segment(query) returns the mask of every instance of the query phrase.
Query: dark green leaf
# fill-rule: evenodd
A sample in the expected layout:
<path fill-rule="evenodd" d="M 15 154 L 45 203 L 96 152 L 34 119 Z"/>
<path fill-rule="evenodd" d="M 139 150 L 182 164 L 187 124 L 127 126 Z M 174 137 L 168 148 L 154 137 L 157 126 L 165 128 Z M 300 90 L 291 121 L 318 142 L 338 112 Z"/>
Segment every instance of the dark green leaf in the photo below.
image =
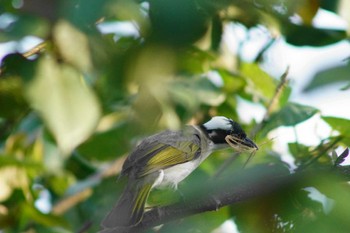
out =
<path fill-rule="evenodd" d="M 198 78 L 187 79 L 179 80 L 175 80 L 173 84 L 169 86 L 169 91 L 173 101 L 184 106 L 190 110 L 198 108 L 200 104 L 205 104 L 211 106 L 217 106 L 221 104 L 225 99 L 225 94 L 221 93 L 220 89 L 216 86 L 209 80 L 206 78 L 200 77 Z"/>
<path fill-rule="evenodd" d="M 286 41 L 291 44 L 298 46 L 324 46 L 336 43 L 347 38 L 347 35 L 345 30 L 328 29 L 324 29 L 316 28 L 310 26 L 302 25 L 287 24 L 284 25 L 286 32 L 285 37 L 286 35 Z"/>
<path fill-rule="evenodd" d="M 124 123 L 110 130 L 100 133 L 95 134 L 78 148 L 78 152 L 84 157 L 90 160 L 95 160 L 99 161 L 115 159 L 125 153 L 129 151 L 131 136 L 130 131 L 130 127 L 125 123 Z"/>
<path fill-rule="evenodd" d="M 22 39 L 26 36 L 30 35 L 35 36 L 42 38 L 46 38 L 49 32 L 49 23 L 41 18 L 37 17 L 33 15 L 20 15 L 17 20 L 16 20 L 6 28 L 6 34 L 2 32 L 0 32 L 0 42 L 5 41 L 14 40 L 18 40 Z"/>
<path fill-rule="evenodd" d="M 346 82 L 347 83 L 349 82 L 350 74 L 350 63 L 346 64 L 348 65 L 331 68 L 320 72 L 315 75 L 311 81 L 304 89 L 304 91 L 310 91 L 320 87 L 330 85 L 336 83 Z"/>
<path fill-rule="evenodd" d="M 211 40 L 211 49 L 215 51 L 217 51 L 219 48 L 221 43 L 223 31 L 223 24 L 218 16 L 217 16 L 213 18 L 212 23 Z"/>
<path fill-rule="evenodd" d="M 297 143 L 288 143 L 288 146 L 289 150 L 293 156 L 296 160 L 297 161 L 295 161 L 297 165 L 300 164 L 301 164 L 309 160 L 310 158 L 310 148 L 304 145 Z"/>
<path fill-rule="evenodd" d="M 348 156 L 349 154 L 349 148 L 347 148 L 342 152 L 342 155 L 341 153 L 335 161 L 334 164 L 336 166 L 342 165 L 340 164 L 343 163 Z"/>
<path fill-rule="evenodd" d="M 321 0 L 320 2 L 319 0 L 321 8 L 326 10 L 331 11 L 336 13 L 338 10 L 339 2 L 341 1 L 337 0 Z"/>
<path fill-rule="evenodd" d="M 86 32 L 95 32 L 94 27 L 92 27 L 98 20 L 104 16 L 102 12 L 104 8 L 105 11 L 110 10 L 106 4 L 107 0 L 96 1 L 94 0 L 87 0 L 82 3 L 80 0 L 73 0 L 69 1 L 65 1 L 64 4 L 59 4 L 64 7 L 60 12 L 62 18 L 68 19 L 72 23 L 80 29 Z"/>
<path fill-rule="evenodd" d="M 315 108 L 308 106 L 301 105 L 296 103 L 288 103 L 288 104 L 277 112 L 272 114 L 268 120 L 267 121 L 261 133 L 264 135 L 273 129 L 282 126 L 294 126 L 310 118 L 318 112 L 319 112 L 319 110 Z"/>
<path fill-rule="evenodd" d="M 207 31 L 209 24 L 209 15 L 201 5 L 201 1 L 196 2 L 194 1 L 181 0 L 175 1 L 167 1 L 158 0 L 150 2 L 150 17 L 152 28 L 153 37 L 158 40 L 175 45 L 188 45 L 200 39 Z"/>
<path fill-rule="evenodd" d="M 28 108 L 27 104 L 23 95 L 23 86 L 21 80 L 17 77 L 15 77 L 11 76 L 13 77 L 8 77 L 5 79 L 0 79 L 0 117 L 11 119 L 15 118 L 19 115 L 23 114 Z"/>
<path fill-rule="evenodd" d="M 79 179 L 83 179 L 95 173 L 96 172 L 96 168 L 90 163 L 81 156 L 78 152 L 74 152 L 72 156 L 69 157 L 65 164 L 66 169 L 71 172 Z"/>
<path fill-rule="evenodd" d="M 72 209 L 68 214 L 67 212 L 67 217 L 74 220 L 76 229 L 80 227 L 89 220 L 92 224 L 91 229 L 90 227 L 89 232 L 98 232 L 100 229 L 100 224 L 102 220 L 115 204 L 122 192 L 125 185 L 121 180 L 116 181 L 116 177 L 111 177 L 106 179 L 105 179 L 95 187 L 93 194 L 86 200 L 80 204 L 79 208 Z"/>

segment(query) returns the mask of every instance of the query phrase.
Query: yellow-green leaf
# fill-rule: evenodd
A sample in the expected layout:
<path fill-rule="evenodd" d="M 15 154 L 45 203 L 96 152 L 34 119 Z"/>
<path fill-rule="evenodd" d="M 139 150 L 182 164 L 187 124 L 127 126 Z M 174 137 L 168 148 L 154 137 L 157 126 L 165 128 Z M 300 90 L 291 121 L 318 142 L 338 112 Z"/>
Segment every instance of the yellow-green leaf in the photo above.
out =
<path fill-rule="evenodd" d="M 29 101 L 33 108 L 38 111 L 57 141 L 58 145 L 64 153 L 68 153 L 87 138 L 91 134 L 95 127 L 100 116 L 100 109 L 99 104 L 93 92 L 89 89 L 81 75 L 73 68 L 67 65 L 59 64 L 53 59 L 49 57 L 43 57 L 39 62 L 34 80 L 29 83 L 27 87 L 26 94 Z"/>
<path fill-rule="evenodd" d="M 53 33 L 54 39 L 60 53 L 65 61 L 75 66 L 81 70 L 86 71 L 90 70 L 92 65 L 90 58 L 90 53 L 87 36 L 67 22 L 62 20 L 58 22 L 54 28 Z"/>
<path fill-rule="evenodd" d="M 12 193 L 13 189 L 21 188 L 26 189 L 28 186 L 28 177 L 26 173 L 25 169 L 14 166 L 6 166 L 8 167 L 4 167 L 0 168 L 0 178 L 1 176 L 0 183 L 0 201 L 3 201 L 7 199 Z"/>
<path fill-rule="evenodd" d="M 350 134 L 350 120 L 348 119 L 340 118 L 336 117 L 322 116 L 322 119 L 328 123 L 333 129 L 339 131 L 342 135 L 349 136 Z"/>

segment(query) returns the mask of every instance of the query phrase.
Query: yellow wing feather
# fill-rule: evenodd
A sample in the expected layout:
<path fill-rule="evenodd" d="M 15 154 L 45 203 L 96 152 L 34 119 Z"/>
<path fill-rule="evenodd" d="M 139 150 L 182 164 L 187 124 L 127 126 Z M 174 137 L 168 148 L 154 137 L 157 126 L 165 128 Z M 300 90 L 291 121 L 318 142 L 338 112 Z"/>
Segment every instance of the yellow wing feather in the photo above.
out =
<path fill-rule="evenodd" d="M 169 146 L 160 151 L 151 158 L 149 160 L 142 173 L 142 175 L 146 175 L 159 170 L 160 169 L 162 169 L 190 161 L 195 158 L 198 154 L 199 150 L 199 146 L 190 142 L 181 142 L 175 147 L 179 147 L 178 148 L 172 147 L 174 146 Z M 158 147 L 156 149 L 152 149 L 152 152 L 161 147 L 156 146 Z M 180 148 L 182 149 L 177 149 Z"/>

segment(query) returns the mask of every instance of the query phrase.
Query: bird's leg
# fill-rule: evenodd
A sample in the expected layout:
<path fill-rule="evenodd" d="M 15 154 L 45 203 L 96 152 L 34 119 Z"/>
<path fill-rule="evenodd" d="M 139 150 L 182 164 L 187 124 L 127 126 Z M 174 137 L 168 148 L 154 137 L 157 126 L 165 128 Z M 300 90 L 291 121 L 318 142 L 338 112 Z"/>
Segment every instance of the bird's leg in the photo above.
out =
<path fill-rule="evenodd" d="M 186 199 L 183 193 L 180 189 L 176 188 L 176 192 L 179 194 L 180 198 L 180 199 L 182 202 L 186 202 Z"/>
<path fill-rule="evenodd" d="M 221 206 L 221 200 L 216 197 L 212 195 L 210 195 L 210 199 L 214 202 L 215 206 L 215 210 L 218 211 Z"/>

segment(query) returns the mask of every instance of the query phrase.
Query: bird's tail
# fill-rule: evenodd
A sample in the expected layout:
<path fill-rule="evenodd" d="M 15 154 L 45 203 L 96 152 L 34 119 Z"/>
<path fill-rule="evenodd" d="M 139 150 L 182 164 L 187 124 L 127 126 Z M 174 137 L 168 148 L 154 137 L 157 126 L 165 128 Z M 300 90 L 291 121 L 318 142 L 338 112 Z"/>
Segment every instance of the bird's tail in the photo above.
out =
<path fill-rule="evenodd" d="M 152 187 L 152 183 L 144 183 L 144 180 L 139 181 L 137 180 L 129 181 L 127 186 L 123 192 L 117 203 L 101 223 L 101 226 L 105 228 L 126 227 L 137 225 L 141 221 L 143 216 L 145 203 Z"/>

